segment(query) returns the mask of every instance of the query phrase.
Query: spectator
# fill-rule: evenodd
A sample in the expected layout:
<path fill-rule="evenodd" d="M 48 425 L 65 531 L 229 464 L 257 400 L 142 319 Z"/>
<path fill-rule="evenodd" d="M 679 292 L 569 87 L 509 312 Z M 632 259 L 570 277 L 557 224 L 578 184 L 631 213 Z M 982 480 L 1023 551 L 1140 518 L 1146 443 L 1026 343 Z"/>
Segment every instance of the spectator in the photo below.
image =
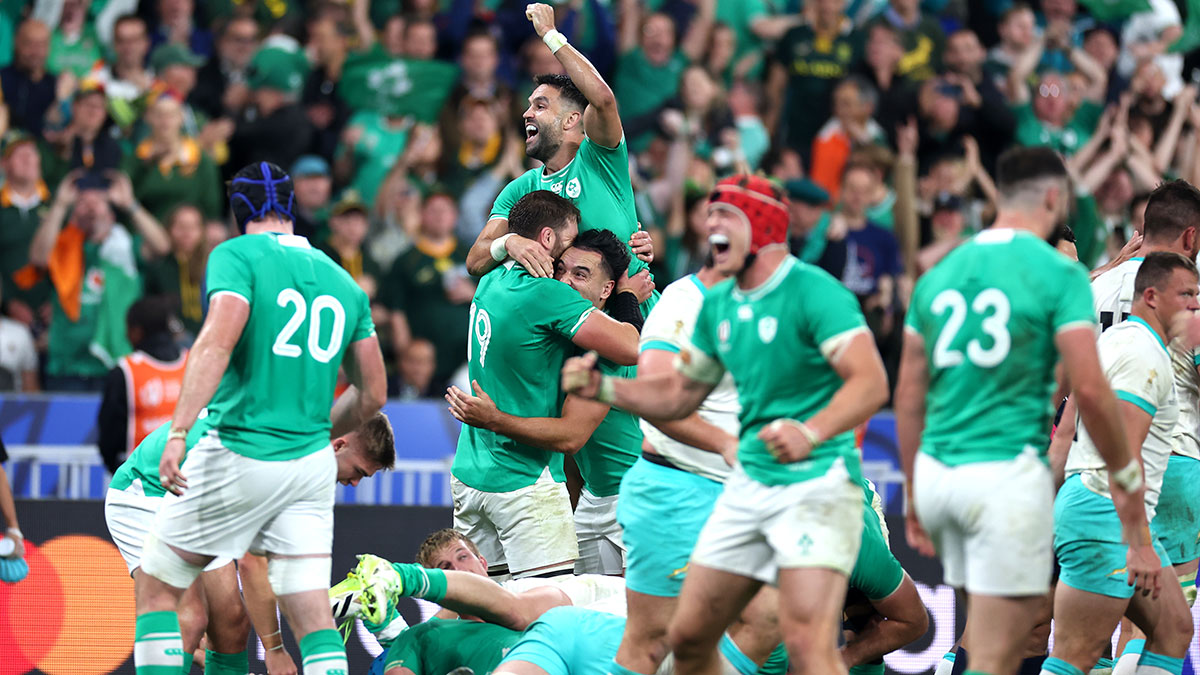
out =
<path fill-rule="evenodd" d="M 813 139 L 832 114 L 833 91 L 838 82 L 847 76 L 861 58 L 859 38 L 853 31 L 853 25 L 844 14 L 845 0 L 815 0 L 812 6 L 812 20 L 788 30 L 777 46 L 768 84 L 769 97 L 774 114 L 768 117 L 768 126 L 775 129 L 788 146 L 800 152 L 807 166 L 811 159 Z"/>
<path fill-rule="evenodd" d="M 1009 72 L 1020 55 L 1032 47 L 1036 36 L 1036 22 L 1033 10 L 1026 3 L 1018 2 L 1004 12 L 999 23 L 1000 42 L 991 48 L 984 67 L 998 88 L 1006 91 Z"/>
<path fill-rule="evenodd" d="M 1079 47 L 1070 47 L 1069 56 L 1074 66 L 1090 78 L 1090 82 L 1077 109 L 1071 110 L 1068 101 L 1068 85 L 1062 76 L 1053 72 L 1045 73 L 1040 79 L 1031 102 L 1031 95 L 1026 82 L 1044 49 L 1044 42 L 1040 38 L 1014 65 L 1009 77 L 1009 97 L 1017 119 L 1015 139 L 1018 144 L 1028 146 L 1042 145 L 1051 147 L 1067 156 L 1072 154 L 1087 142 L 1103 111 L 1102 103 L 1106 86 L 1106 78 L 1102 69 Z"/>
<path fill-rule="evenodd" d="M 247 70 L 258 45 L 258 26 L 252 18 L 236 16 L 226 22 L 218 40 L 216 52 L 197 73 L 197 84 L 189 98 L 189 103 L 204 111 L 211 119 L 237 113 L 249 102 L 249 91 L 246 86 Z"/>
<path fill-rule="evenodd" d="M 900 62 L 898 74 L 916 81 L 923 81 L 934 76 L 941 67 L 945 40 L 945 36 L 940 24 L 936 18 L 922 14 L 919 0 L 889 0 L 888 8 L 874 21 L 888 23 L 895 29 L 905 53 Z"/>
<path fill-rule="evenodd" d="M 565 69 L 547 45 L 535 35 L 527 39 L 522 45 L 520 52 L 520 58 L 521 70 L 517 79 L 520 82 L 531 82 L 536 75 L 543 74 L 565 74 Z"/>
<path fill-rule="evenodd" d="M 58 76 L 46 71 L 50 44 L 50 31 L 45 24 L 35 19 L 28 19 L 20 24 L 15 37 L 12 63 L 0 70 L 0 87 L 8 113 L 9 126 L 27 131 L 35 136 L 41 135 L 46 114 L 57 98 Z"/>
<path fill-rule="evenodd" d="M 86 75 L 103 55 L 101 42 L 92 23 L 88 18 L 88 10 L 91 0 L 64 0 L 57 26 L 51 35 L 48 60 L 46 66 L 48 71 L 57 75 L 67 73 L 77 79 Z"/>
<path fill-rule="evenodd" d="M 838 199 L 842 173 L 851 152 L 855 149 L 878 143 L 886 143 L 886 137 L 882 128 L 872 118 L 877 102 L 877 93 L 870 83 L 858 76 L 847 76 L 833 91 L 833 117 L 822 127 L 813 141 L 811 175 L 813 181 L 829 192 L 833 201 Z"/>
<path fill-rule="evenodd" d="M 383 277 L 382 272 L 371 256 L 365 254 L 363 247 L 369 227 L 368 207 L 353 190 L 344 192 L 338 203 L 333 206 L 329 221 L 329 235 L 325 240 L 318 242 L 316 246 L 347 271 L 364 289 L 371 300 L 375 299 L 379 283 Z"/>
<path fill-rule="evenodd" d="M 116 58 L 110 65 L 100 64 L 86 77 L 100 82 L 107 97 L 111 116 L 118 126 L 127 130 L 137 121 L 142 111 L 137 105 L 138 101 L 150 88 L 153 82 L 152 74 L 145 65 L 150 47 L 145 21 L 135 15 L 127 15 L 119 18 L 114 26 L 113 49 Z"/>
<path fill-rule="evenodd" d="M 917 273 L 922 274 L 930 269 L 966 239 L 970 234 L 966 227 L 963 201 L 959 196 L 951 193 L 941 193 L 934 199 L 931 223 L 932 241 L 920 250 L 917 257 L 918 267 Z"/>
<path fill-rule="evenodd" d="M 1185 54 L 1169 50 L 1182 35 L 1183 27 L 1178 8 L 1172 0 L 1148 0 L 1149 10 L 1134 13 L 1125 20 L 1121 36 L 1122 47 L 1117 66 L 1118 73 L 1126 78 L 1132 77 L 1138 66 L 1147 61 L 1153 61 L 1161 71 L 1166 81 L 1161 94 L 1168 100 L 1173 99 L 1183 86 L 1182 72 Z"/>
<path fill-rule="evenodd" d="M 1090 17 L 1079 14 L 1076 0 L 1041 0 L 1042 14 L 1037 17 L 1042 36 L 1047 41 L 1047 48 L 1041 58 L 1038 71 L 1071 72 L 1073 66 L 1069 53 L 1071 48 L 1082 45 L 1083 31 L 1095 23 Z"/>
<path fill-rule="evenodd" d="M 164 423 L 169 422 L 182 387 L 187 352 L 178 348 L 170 328 L 173 310 L 169 299 L 151 296 L 137 301 L 129 309 L 125 318 L 126 338 L 135 351 L 120 358 L 104 378 L 101 402 L 97 420 L 97 442 L 100 454 L 109 472 L 115 472 L 128 454 L 149 434 Z"/>
<path fill-rule="evenodd" d="M 397 386 L 391 387 L 397 392 L 395 397 L 402 401 L 408 401 L 431 397 L 434 395 L 433 378 L 436 371 L 437 356 L 434 344 L 424 338 L 415 338 L 401 355 L 399 363 L 399 380 Z"/>
<path fill-rule="evenodd" d="M 197 335 L 203 322 L 203 311 L 201 291 L 208 254 L 211 248 L 205 240 L 204 219 L 199 209 L 191 204 L 184 203 L 172 208 L 166 222 L 167 232 L 170 242 L 170 250 L 168 254 L 147 263 L 143 268 L 146 295 L 163 297 L 170 300 L 170 312 L 179 316 L 185 333 L 184 340 L 189 341 Z"/>
<path fill-rule="evenodd" d="M 696 272 L 702 267 L 709 253 L 707 215 L 708 194 L 704 191 L 693 189 L 687 191 L 684 196 L 680 216 L 672 215 L 666 234 L 665 246 L 660 247 L 663 253 L 662 262 L 669 279 L 677 279 Z"/>
<path fill-rule="evenodd" d="M 26 324 L 0 315 L 0 392 L 15 392 L 30 393 L 39 391 L 37 370 L 38 366 L 38 357 L 32 333 Z M 0 293 L 0 303 L 4 298 Z"/>
<path fill-rule="evenodd" d="M 986 54 L 975 33 L 964 29 L 952 33 L 948 38 L 944 59 L 947 72 L 942 78 L 955 94 L 959 104 L 958 118 L 955 127 L 957 133 L 970 135 L 979 141 L 982 161 L 989 171 L 994 169 L 996 158 L 1010 145 L 1015 126 L 1015 117 L 1007 105 L 1004 93 L 996 85 L 993 79 L 985 75 L 984 65 Z"/>
<path fill-rule="evenodd" d="M 456 198 L 461 197 L 470 185 L 501 161 L 505 147 L 505 136 L 502 129 L 502 117 L 505 111 L 500 104 L 481 99 L 467 99 L 462 102 L 459 120 L 452 138 L 456 139 L 457 145 L 448 145 L 450 151 L 443 153 L 443 164 L 439 173 L 442 180 L 442 186 Z"/>
<path fill-rule="evenodd" d="M 700 0 L 698 14 L 691 22 L 682 41 L 677 45 L 675 25 L 667 14 L 653 13 L 643 17 L 637 3 L 632 0 L 622 0 L 619 54 L 613 91 L 622 105 L 622 120 L 628 126 L 645 130 L 650 126 L 638 118 L 656 118 L 659 109 L 678 94 L 678 85 L 684 70 L 689 63 L 700 62 L 712 23 L 716 0 Z M 633 153 L 642 152 L 650 140 L 650 134 L 644 130 L 641 136 L 630 138 L 630 148 Z"/>
<path fill-rule="evenodd" d="M 119 168 L 123 157 L 122 146 L 113 133 L 118 131 L 109 125 L 107 102 L 103 89 L 88 80 L 73 95 L 69 123 L 61 130 L 46 130 L 44 136 L 47 143 L 43 153 L 44 172 L 47 184 L 56 184 L 70 171 L 77 169 L 102 172 Z"/>
<path fill-rule="evenodd" d="M 379 40 L 376 48 L 386 55 L 395 58 L 403 57 L 405 53 L 404 38 L 406 31 L 407 23 L 403 14 L 394 14 L 388 17 L 380 33 Z"/>
<path fill-rule="evenodd" d="M 332 178 L 329 165 L 324 158 L 314 155 L 306 155 L 299 158 L 292 166 L 289 173 L 293 180 L 295 200 L 294 216 L 294 232 L 313 241 L 323 240 L 327 235 L 332 192 Z"/>
<path fill-rule="evenodd" d="M 1102 25 L 1090 29 L 1084 34 L 1083 49 L 1108 75 L 1108 85 L 1106 93 L 1106 102 L 1111 104 L 1119 101 L 1122 93 L 1129 89 L 1130 79 L 1121 75 L 1117 69 L 1117 63 L 1120 52 L 1117 35 L 1110 29 Z"/>
<path fill-rule="evenodd" d="M 469 244 L 455 239 L 456 208 L 454 200 L 446 194 L 434 193 L 425 199 L 414 245 L 395 260 L 385 283 L 384 301 L 391 311 L 391 328 L 395 354 L 404 354 L 416 337 L 429 340 L 435 348 L 437 363 L 433 379 L 439 389 L 465 360 L 469 304 L 475 291 L 475 282 L 466 271 L 465 265 Z"/>
<path fill-rule="evenodd" d="M 436 57 L 438 46 L 438 37 L 436 25 L 430 20 L 417 19 L 410 21 L 404 26 L 403 39 L 404 57 L 422 60 L 429 60 Z"/>
<path fill-rule="evenodd" d="M 123 324 L 125 313 L 141 291 L 136 261 L 165 254 L 170 248 L 169 238 L 156 220 L 136 203 L 128 178 L 114 173 L 110 178 L 76 172 L 68 175 L 56 190 L 53 203 L 35 234 L 30 250 L 30 263 L 47 271 L 56 291 L 51 295 L 52 310 L 46 368 L 47 389 L 59 391 L 100 391 L 104 374 L 115 364 L 115 360 L 131 351 Z M 129 230 L 116 222 L 112 205 L 130 213 L 141 242 L 140 248 Z"/>
<path fill-rule="evenodd" d="M 177 45 L 185 48 L 205 59 L 212 56 L 214 49 L 212 33 L 205 28 L 196 26 L 193 19 L 195 13 L 193 0 L 159 0 L 157 4 L 158 23 L 151 37 L 153 47 L 165 44 Z"/>
<path fill-rule="evenodd" d="M 828 207 L 830 196 L 821 186 L 808 179 L 790 179 L 783 184 L 789 199 L 789 211 L 790 219 L 788 241 L 790 252 L 806 263 L 815 264 L 820 260 L 825 249 L 827 232 L 831 216 Z"/>
<path fill-rule="evenodd" d="M 204 58 L 177 44 L 163 44 L 155 49 L 150 56 L 150 65 L 162 87 L 182 102 L 183 124 L 183 133 L 198 140 L 207 122 L 207 116 L 187 101 L 196 84 L 198 67 L 204 64 Z"/>
<path fill-rule="evenodd" d="M 487 32 L 481 31 L 467 35 L 459 61 L 461 68 L 460 79 L 448 96 L 443 106 L 439 123 L 443 140 L 449 148 L 459 147 L 461 141 L 460 130 L 460 120 L 467 107 L 477 102 L 495 104 L 503 122 L 519 118 L 524 102 L 523 97 L 519 96 L 506 84 L 499 79 L 497 72 L 499 64 L 499 49 L 495 38 Z"/>
<path fill-rule="evenodd" d="M 238 167 L 254 162 L 267 161 L 283 166 L 291 166 L 311 145 L 313 129 L 303 109 L 298 102 L 304 78 L 301 66 L 302 54 L 275 47 L 264 47 L 253 59 L 248 82 L 251 89 L 251 105 L 239 116 L 230 144 L 230 160 L 227 166 Z"/>
<path fill-rule="evenodd" d="M 5 179 L 0 187 L 0 287 L 7 301 L 7 314 L 26 326 L 42 326 L 42 320 L 51 289 L 45 277 L 29 266 L 29 249 L 39 224 L 39 211 L 49 199 L 49 192 L 42 178 L 37 144 L 31 135 L 19 130 L 10 130 L 0 142 L 0 155 Z"/>
<path fill-rule="evenodd" d="M 348 54 L 348 38 L 333 19 L 326 16 L 309 23 L 309 50 L 316 56 L 314 66 L 305 83 L 302 99 L 309 120 L 315 132 L 311 152 L 327 158 L 333 156 L 342 130 L 350 116 L 351 111 L 337 91 Z"/>
<path fill-rule="evenodd" d="M 220 244 L 233 236 L 233 231 L 228 221 L 211 219 L 206 222 L 204 228 L 204 238 L 206 250 L 210 251 Z"/>
<path fill-rule="evenodd" d="M 124 169 L 135 185 L 135 196 L 157 220 L 165 220 L 172 209 L 181 202 L 196 205 L 206 217 L 218 217 L 222 210 L 222 192 L 219 172 L 215 164 L 202 150 L 198 142 L 183 133 L 183 104 L 175 95 L 164 93 L 148 106 L 145 118 L 149 132 L 147 138 L 137 145 L 133 153 L 124 161 Z"/>
<path fill-rule="evenodd" d="M 740 146 L 743 151 L 746 163 L 751 170 L 757 170 L 770 144 L 770 134 L 760 113 L 762 97 L 761 88 L 751 83 L 738 81 L 729 89 L 727 97 L 728 106 L 738 133 Z"/>
<path fill-rule="evenodd" d="M 869 81 L 879 93 L 874 119 L 888 132 L 912 113 L 912 82 L 906 77 L 900 75 L 899 66 L 904 53 L 897 30 L 888 22 L 873 22 L 866 29 L 866 41 L 863 57 L 855 72 Z"/>

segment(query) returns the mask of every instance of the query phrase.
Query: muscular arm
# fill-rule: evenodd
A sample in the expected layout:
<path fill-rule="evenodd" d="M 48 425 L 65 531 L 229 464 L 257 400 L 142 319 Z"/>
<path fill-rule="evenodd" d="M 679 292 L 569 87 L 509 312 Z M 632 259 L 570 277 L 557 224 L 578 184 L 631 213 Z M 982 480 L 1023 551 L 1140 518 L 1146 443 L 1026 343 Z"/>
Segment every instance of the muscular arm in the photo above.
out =
<path fill-rule="evenodd" d="M 1059 423 L 1055 429 L 1048 451 L 1048 457 L 1056 491 L 1061 486 L 1065 479 L 1065 466 L 1076 431 L 1076 407 L 1072 398 L 1067 398 L 1063 405 L 1063 412 Z"/>
<path fill-rule="evenodd" d="M 707 46 L 715 14 L 716 0 L 700 0 L 697 14 L 691 21 L 681 41 L 680 48 L 691 63 L 699 62 L 703 58 L 705 49 Z"/>
<path fill-rule="evenodd" d="M 1060 332 L 1054 341 L 1062 359 L 1075 403 L 1083 422 L 1108 468 L 1114 471 L 1122 468 L 1128 464 L 1132 456 L 1115 396 L 1100 366 L 1094 334 L 1091 327 L 1081 327 Z"/>
<path fill-rule="evenodd" d="M 337 437 L 353 431 L 375 414 L 386 401 L 387 389 L 385 368 L 377 337 L 373 335 L 368 338 L 356 341 L 349 346 L 343 362 L 344 368 L 351 385 L 335 402 L 331 413 L 332 437 Z"/>
<path fill-rule="evenodd" d="M 892 594 L 881 600 L 871 602 L 878 615 L 870 620 L 865 628 L 849 637 L 842 650 L 843 658 L 848 667 L 871 662 L 919 638 L 928 628 L 929 616 L 913 581 L 906 573 L 900 585 Z"/>
<path fill-rule="evenodd" d="M 279 634 L 280 628 L 275 595 L 269 584 L 267 568 L 268 563 L 266 558 L 248 553 L 238 561 L 238 569 L 247 613 L 256 632 L 262 641 L 265 649 L 269 649 L 283 643 Z"/>
<path fill-rule="evenodd" d="M 641 417 L 657 420 L 682 420 L 697 410 L 716 385 L 694 380 L 676 371 L 662 373 L 649 377 L 632 379 L 614 378 L 614 405 Z"/>
<path fill-rule="evenodd" d="M 630 324 L 619 322 L 600 311 L 592 311 L 572 338 L 574 344 L 584 350 L 597 352 L 601 356 L 620 365 L 636 365 L 638 361 L 637 347 L 640 336 L 636 327 Z"/>
<path fill-rule="evenodd" d="M 490 248 L 493 241 L 508 232 L 508 218 L 491 218 L 486 224 L 468 253 L 466 264 L 469 273 L 478 277 L 483 275 L 500 264 L 491 257 Z"/>
<path fill-rule="evenodd" d="M 670 438 L 694 448 L 719 454 L 736 453 L 738 439 L 725 431 L 703 419 L 698 413 L 694 412 L 680 420 L 670 420 L 646 419 L 652 424 Z M 638 362 L 638 378 L 674 373 L 674 353 L 660 349 L 649 349 L 641 353 Z"/>
<path fill-rule="evenodd" d="M 487 578 L 472 573 L 449 570 L 445 571 L 447 586 L 445 597 L 439 602 L 442 606 L 463 615 L 478 617 L 488 623 L 492 623 L 514 630 L 523 631 L 546 611 L 555 607 L 572 605 L 569 597 L 560 590 L 552 586 L 537 587 L 520 593 L 513 593 Z"/>
<path fill-rule="evenodd" d="M 451 412 L 456 419 L 472 426 L 489 430 L 522 443 L 555 452 L 573 455 L 581 449 L 607 414 L 610 408 L 607 404 L 572 395 L 566 397 L 559 417 L 522 418 L 500 411 L 489 396 L 473 381 L 474 396 L 470 396 L 456 387 L 451 387 L 446 396 Z"/>
<path fill-rule="evenodd" d="M 590 103 L 584 112 L 584 129 L 588 137 L 596 143 L 607 148 L 613 148 L 620 144 L 623 132 L 615 96 L 610 87 L 587 58 L 569 44 L 556 51 L 555 55 L 572 81 Z"/>
<path fill-rule="evenodd" d="M 830 364 L 844 382 L 823 409 L 804 422 L 812 427 L 823 439 L 827 439 L 852 429 L 866 421 L 887 401 L 888 391 L 887 376 L 872 337 L 868 332 L 862 331 L 857 334 L 830 359 Z"/>
<path fill-rule="evenodd" d="M 232 293 L 217 293 L 211 298 L 209 312 L 193 347 L 189 354 L 181 392 L 177 402 L 172 420 L 172 429 L 191 429 L 201 409 L 208 404 L 216 390 L 227 368 L 231 353 L 241 336 L 249 316 L 250 306 L 246 299 Z"/>

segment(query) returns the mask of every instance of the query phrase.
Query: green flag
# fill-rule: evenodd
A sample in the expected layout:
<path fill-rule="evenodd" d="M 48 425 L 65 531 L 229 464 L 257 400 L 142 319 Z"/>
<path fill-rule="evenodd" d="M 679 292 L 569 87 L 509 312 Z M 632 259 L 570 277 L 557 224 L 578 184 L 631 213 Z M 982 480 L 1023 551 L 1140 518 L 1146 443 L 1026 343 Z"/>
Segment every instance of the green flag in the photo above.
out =
<path fill-rule="evenodd" d="M 338 88 L 339 94 L 351 108 L 358 110 L 373 110 L 389 116 L 414 116 L 418 121 L 432 123 L 436 121 L 443 103 L 458 79 L 458 66 L 438 61 L 395 58 L 376 52 L 353 56 L 346 64 Z"/>
<path fill-rule="evenodd" d="M 1134 13 L 1150 12 L 1151 8 L 1147 0 L 1079 0 L 1079 4 L 1086 8 L 1096 21 L 1104 23 L 1114 23 L 1122 21 Z"/>

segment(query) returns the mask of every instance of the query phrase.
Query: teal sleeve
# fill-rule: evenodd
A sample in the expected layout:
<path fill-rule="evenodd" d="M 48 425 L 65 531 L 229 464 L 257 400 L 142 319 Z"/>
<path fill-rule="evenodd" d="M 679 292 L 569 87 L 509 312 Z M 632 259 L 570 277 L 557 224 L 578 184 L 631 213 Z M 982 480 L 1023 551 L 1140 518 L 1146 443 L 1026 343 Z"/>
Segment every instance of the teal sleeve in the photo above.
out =
<path fill-rule="evenodd" d="M 249 302 L 252 296 L 253 286 L 253 266 L 239 250 L 244 237 L 238 237 L 219 244 L 210 254 L 206 268 L 206 291 L 209 298 L 218 292 L 232 292 L 241 296 Z"/>
<path fill-rule="evenodd" d="M 576 160 L 595 168 L 604 175 L 610 185 L 628 185 L 630 181 L 628 150 L 626 140 L 623 135 L 617 146 L 612 148 L 606 147 L 597 143 L 586 137 L 581 144 Z"/>
<path fill-rule="evenodd" d="M 1095 324 L 1093 297 L 1088 275 L 1080 264 L 1067 261 L 1063 261 L 1067 263 L 1058 268 L 1062 271 L 1054 273 L 1057 278 L 1049 280 L 1050 285 L 1043 288 L 1053 289 L 1052 303 L 1055 311 L 1052 321 L 1052 326 L 1056 332 L 1073 324 L 1085 324 L 1089 326 Z M 1060 255 L 1056 251 L 1052 255 Z"/>
<path fill-rule="evenodd" d="M 527 174 L 523 174 L 507 184 L 498 196 L 494 202 L 489 219 L 502 218 L 507 219 L 512 208 L 521 197 L 531 191 L 528 186 Z"/>
<path fill-rule="evenodd" d="M 543 326 L 550 332 L 571 340 L 587 318 L 595 309 L 592 304 L 571 287 L 559 281 L 551 279 L 536 279 L 535 292 L 528 297 L 524 313 L 528 317 L 537 317 L 533 323 Z"/>
<path fill-rule="evenodd" d="M 867 327 L 858 300 L 847 288 L 827 273 L 815 267 L 808 267 L 810 278 L 806 299 L 802 306 L 803 311 L 796 318 L 803 322 L 802 330 L 810 333 L 816 345 L 821 346 L 829 340 L 850 331 Z"/>

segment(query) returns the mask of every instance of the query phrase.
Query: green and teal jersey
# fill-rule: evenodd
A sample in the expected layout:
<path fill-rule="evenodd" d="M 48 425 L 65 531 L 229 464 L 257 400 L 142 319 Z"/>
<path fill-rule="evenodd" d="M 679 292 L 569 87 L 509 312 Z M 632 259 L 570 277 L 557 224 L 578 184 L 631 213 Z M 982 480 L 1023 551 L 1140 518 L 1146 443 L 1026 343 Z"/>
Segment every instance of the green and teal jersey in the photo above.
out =
<path fill-rule="evenodd" d="M 643 437 L 640 426 L 640 418 L 617 407 L 612 407 L 574 459 L 582 477 L 584 488 L 597 497 L 608 497 L 618 494 L 621 480 L 626 473 L 640 457 Z M 630 379 L 636 377 L 636 366 L 621 366 L 606 360 L 601 360 L 599 366 L 601 372 L 608 375 Z"/>
<path fill-rule="evenodd" d="M 507 218 L 512 208 L 521 197 L 536 190 L 548 190 L 571 201 L 581 212 L 579 230 L 608 229 L 628 246 L 629 239 L 638 228 L 634 197 L 630 178 L 628 148 L 624 139 L 614 148 L 606 148 L 585 137 L 573 160 L 557 172 L 545 174 L 541 168 L 533 169 L 516 178 L 507 185 L 496 199 L 489 218 Z M 631 253 L 631 259 L 628 272 L 631 276 L 646 268 L 646 264 Z"/>
<path fill-rule="evenodd" d="M 748 476 L 769 486 L 797 483 L 823 475 L 840 457 L 854 481 L 861 478 L 860 461 L 851 431 L 838 435 L 817 446 L 808 458 L 797 462 L 779 463 L 757 436 L 762 428 L 777 419 L 807 420 L 825 407 L 843 382 L 829 359 L 855 335 L 868 329 L 855 296 L 827 272 L 788 255 L 764 283 L 753 289 L 740 289 L 733 278 L 710 288 L 701 308 L 690 344 L 679 356 L 683 375 L 716 385 L 727 370 L 733 377 L 741 404 L 739 460 Z"/>
<path fill-rule="evenodd" d="M 207 298 L 228 292 L 248 302 L 250 314 L 221 381 L 208 407 L 223 445 L 234 452 L 255 459 L 273 461 L 295 459 L 319 450 L 330 443 L 330 413 L 339 368 L 348 345 L 376 335 L 366 294 L 343 268 L 300 236 L 274 233 L 240 235 L 215 247 L 207 261 Z"/>
<path fill-rule="evenodd" d="M 148 497 L 165 497 L 166 491 L 161 482 L 159 466 L 168 438 L 170 421 L 158 427 L 143 439 L 115 472 L 110 483 L 110 489 L 127 490 L 140 480 L 140 490 Z M 203 412 L 186 436 L 185 445 L 190 450 L 210 428 L 207 418 Z"/>
<path fill-rule="evenodd" d="M 503 657 L 521 638 L 522 632 L 509 629 L 498 625 L 469 620 L 432 618 L 427 621 L 401 632 L 389 647 L 385 661 L 384 672 L 393 668 L 405 668 L 418 675 L 445 675 L 460 667 L 468 667 L 477 675 L 485 675 L 496 669 Z"/>
<path fill-rule="evenodd" d="M 1009 229 L 989 229 L 962 244 L 919 280 L 914 290 L 905 327 L 923 338 L 929 374 L 925 424 L 921 450 L 946 465 L 1012 459 L 1030 447 L 1044 458 L 1048 446 L 1058 354 L 1054 339 L 1062 331 L 1094 325 L 1092 295 L 1086 270 L 1031 233 Z"/>
<path fill-rule="evenodd" d="M 883 526 L 873 503 L 876 494 L 865 478 L 862 482 L 864 497 L 863 520 L 863 529 L 859 551 L 855 564 L 848 580 L 848 587 L 862 593 L 869 600 L 878 601 L 890 596 L 900 585 L 904 577 L 904 570 L 890 550 L 890 545 L 884 534 Z"/>
<path fill-rule="evenodd" d="M 501 412 L 520 418 L 559 417 L 562 399 L 557 375 L 574 349 L 572 338 L 595 308 L 569 285 L 553 279 L 533 277 L 515 261 L 510 260 L 481 277 L 470 310 L 467 356 L 470 379 L 479 383 Z M 562 455 L 521 443 L 488 430 L 463 425 L 452 466 L 452 475 L 472 489 L 487 492 L 507 492 L 532 485 L 548 465 L 561 478 Z"/>

